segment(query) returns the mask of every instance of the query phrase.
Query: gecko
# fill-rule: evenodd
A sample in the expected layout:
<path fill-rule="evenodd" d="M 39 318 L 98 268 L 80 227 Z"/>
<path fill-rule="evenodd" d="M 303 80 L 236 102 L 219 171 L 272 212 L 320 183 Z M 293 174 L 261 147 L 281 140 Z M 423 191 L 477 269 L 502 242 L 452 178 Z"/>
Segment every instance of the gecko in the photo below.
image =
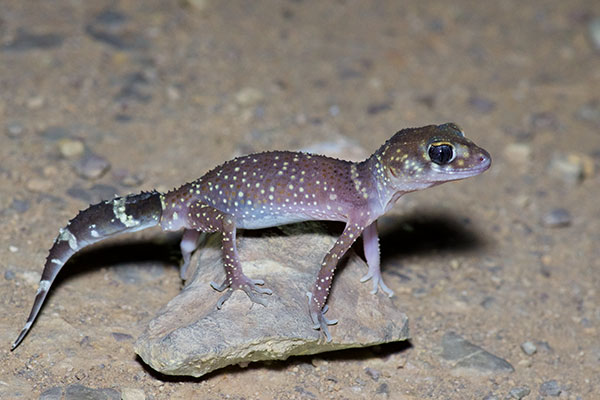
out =
<path fill-rule="evenodd" d="M 490 154 L 465 137 L 463 132 L 454 122 L 400 130 L 363 162 L 353 162 L 301 152 L 271 151 L 238 157 L 214 168 L 198 179 L 166 193 L 153 191 L 119 197 L 93 205 L 82 211 L 60 230 L 46 260 L 33 306 L 24 327 L 11 347 L 12 351 L 20 344 L 31 328 L 57 275 L 70 258 L 85 247 L 118 234 L 137 231 L 159 225 L 165 231 L 184 231 L 180 244 L 183 261 L 180 274 L 185 275 L 192 254 L 200 244 L 203 233 L 219 232 L 222 236 L 222 255 L 225 277 L 221 284 L 210 283 L 215 290 L 223 293 L 215 305 L 220 309 L 235 290 L 244 290 L 251 302 L 266 305 L 265 296 L 272 293 L 260 279 L 253 279 L 245 275 L 236 248 L 236 229 L 258 229 L 311 220 L 342 221 L 345 227 L 333 246 L 324 257 L 311 290 L 307 292 L 308 314 L 314 329 L 320 331 L 327 342 L 332 340 L 328 327 L 338 321 L 324 317 L 329 308 L 326 304 L 338 262 L 361 235 L 368 269 L 361 282 L 372 280 L 372 294 L 380 289 L 391 298 L 394 292 L 384 283 L 381 272 L 377 219 L 392 208 L 402 195 L 444 183 L 479 175 L 491 166 Z"/>

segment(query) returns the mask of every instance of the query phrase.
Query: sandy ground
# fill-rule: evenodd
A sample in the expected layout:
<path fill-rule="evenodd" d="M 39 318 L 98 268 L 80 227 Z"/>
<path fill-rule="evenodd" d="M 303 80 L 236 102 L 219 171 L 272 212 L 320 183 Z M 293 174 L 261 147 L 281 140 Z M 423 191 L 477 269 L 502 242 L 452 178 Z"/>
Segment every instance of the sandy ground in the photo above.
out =
<path fill-rule="evenodd" d="M 0 12 L 0 238 L 0 398 L 55 398 L 68 389 L 72 399 L 87 390 L 98 398 L 153 399 L 342 399 L 375 398 L 406 399 L 600 398 L 600 201 L 600 42 L 599 1 L 422 2 L 418 1 L 162 1 L 32 2 L 3 0 Z M 83 253 L 64 270 L 30 335 L 15 352 L 8 351 L 29 311 L 46 254 L 59 228 L 90 202 L 154 188 L 164 191 L 196 178 L 215 165 L 234 156 L 261 150 L 350 145 L 373 151 L 399 128 L 454 121 L 493 156 L 493 169 L 479 177 L 409 195 L 381 222 L 384 276 L 410 318 L 411 343 L 227 368 L 199 379 L 166 377 L 149 370 L 135 355 L 131 345 L 157 310 L 179 291 L 177 237 L 152 230 L 116 239 Z M 513 373 L 483 373 L 461 369 L 440 357 L 442 337 L 452 331 L 513 364 Z"/>

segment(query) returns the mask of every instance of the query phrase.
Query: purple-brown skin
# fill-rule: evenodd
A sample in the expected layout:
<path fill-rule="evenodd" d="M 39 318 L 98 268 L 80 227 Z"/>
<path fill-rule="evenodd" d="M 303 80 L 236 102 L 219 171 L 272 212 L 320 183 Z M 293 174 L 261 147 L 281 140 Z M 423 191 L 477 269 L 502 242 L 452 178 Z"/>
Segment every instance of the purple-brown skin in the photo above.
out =
<path fill-rule="evenodd" d="M 304 153 L 279 151 L 267 152 L 240 157 L 222 164 L 197 180 L 165 194 L 152 192 L 118 198 L 94 205 L 81 212 L 59 233 L 47 259 L 32 310 L 23 329 L 12 347 L 16 348 L 30 329 L 57 274 L 70 257 L 84 247 L 120 233 L 135 231 L 160 224 L 163 230 L 172 231 L 184 229 L 181 247 L 184 262 L 181 271 L 183 277 L 189 264 L 191 255 L 201 242 L 202 232 L 222 232 L 222 256 L 226 275 L 222 284 L 210 283 L 215 290 L 225 292 L 216 304 L 219 309 L 235 290 L 242 289 L 253 302 L 265 305 L 262 294 L 271 294 L 270 290 L 262 287 L 263 281 L 249 278 L 243 272 L 236 248 L 236 229 L 257 229 L 310 220 L 345 221 L 345 229 L 322 261 L 316 281 L 308 295 L 310 316 L 316 330 L 320 329 L 327 341 L 332 340 L 327 327 L 338 321 L 325 319 L 326 303 L 338 261 L 361 234 L 369 272 L 360 281 L 372 280 L 374 294 L 381 288 L 389 297 L 394 294 L 384 283 L 381 275 L 377 227 L 376 222 L 403 194 L 451 181 L 478 175 L 488 169 L 491 163 L 490 154 L 470 141 L 454 123 L 401 130 L 365 161 L 357 163 Z"/>

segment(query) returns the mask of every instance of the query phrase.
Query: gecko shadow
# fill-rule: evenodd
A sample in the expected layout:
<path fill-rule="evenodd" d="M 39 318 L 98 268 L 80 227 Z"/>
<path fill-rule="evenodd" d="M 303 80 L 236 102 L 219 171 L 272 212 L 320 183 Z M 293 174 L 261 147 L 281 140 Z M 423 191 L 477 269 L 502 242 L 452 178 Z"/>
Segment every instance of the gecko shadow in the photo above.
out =
<path fill-rule="evenodd" d="M 402 277 L 399 272 L 402 268 L 394 259 L 414 256 L 427 256 L 433 253 L 455 255 L 481 251 L 487 244 L 486 240 L 469 219 L 421 210 L 412 214 L 400 217 L 387 217 L 380 225 L 380 232 L 383 272 Z M 140 239 L 118 243 L 99 244 L 83 251 L 68 262 L 66 273 L 61 273 L 55 284 L 60 286 L 61 282 L 100 268 L 131 268 L 132 263 L 138 269 L 148 268 L 148 265 L 136 265 L 147 263 L 152 265 L 163 264 L 159 269 L 178 267 L 180 259 L 179 248 L 180 233 L 167 233 L 165 239 Z M 230 366 L 210 373 L 200 378 L 164 375 L 151 369 L 140 358 L 136 357 L 150 375 L 164 381 L 200 381 L 224 374 L 233 374 L 244 373 L 245 369 L 267 368 L 273 370 L 285 370 L 290 364 L 309 364 L 314 357 L 334 361 L 344 361 L 367 360 L 373 358 L 383 358 L 406 351 L 413 346 L 409 341 L 377 346 L 373 348 L 344 350 L 309 356 L 290 357 L 287 361 L 276 361 L 251 363 L 248 367 Z M 283 234 L 276 227 L 263 230 L 244 231 L 240 237 L 242 241 L 244 236 L 254 237 Z M 343 223 L 326 223 L 333 235 L 339 235 L 343 229 Z M 361 241 L 352 248 L 364 258 Z"/>

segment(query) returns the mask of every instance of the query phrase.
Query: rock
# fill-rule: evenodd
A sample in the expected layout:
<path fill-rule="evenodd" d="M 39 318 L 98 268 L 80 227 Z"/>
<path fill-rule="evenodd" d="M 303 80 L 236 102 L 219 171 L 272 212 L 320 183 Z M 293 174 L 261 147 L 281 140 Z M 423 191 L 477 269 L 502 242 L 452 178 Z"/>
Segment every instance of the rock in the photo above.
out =
<path fill-rule="evenodd" d="M 514 387 L 516 388 L 512 388 L 509 392 L 509 398 L 511 398 L 519 400 L 525 397 L 530 394 L 530 389 L 527 387 Z"/>
<path fill-rule="evenodd" d="M 381 373 L 377 370 L 373 369 L 369 367 L 366 367 L 364 370 L 366 374 L 370 376 L 374 381 L 378 381 L 381 375 Z"/>
<path fill-rule="evenodd" d="M 585 179 L 593 176 L 595 171 L 595 167 L 593 158 L 585 154 L 577 153 L 571 153 L 567 154 L 560 154 L 555 156 L 550 163 L 549 168 L 549 172 L 554 176 L 562 180 L 566 183 L 572 185 L 578 184 Z"/>
<path fill-rule="evenodd" d="M 109 388 L 101 388 L 95 389 L 91 388 L 78 384 L 73 384 L 66 387 L 64 400 L 121 400 L 121 396 L 119 392 L 113 389 Z"/>
<path fill-rule="evenodd" d="M 3 50 L 16 52 L 25 51 L 36 49 L 51 49 L 59 46 L 64 42 L 64 37 L 60 35 L 48 33 L 49 34 L 33 34 L 23 29 L 19 29 L 15 38 L 7 44 L 3 46 Z"/>
<path fill-rule="evenodd" d="M 247 87 L 242 89 L 235 94 L 235 99 L 238 104 L 242 106 L 251 106 L 255 105 L 259 103 L 264 99 L 264 94 L 259 90 L 251 87 Z"/>
<path fill-rule="evenodd" d="M 81 159 L 77 160 L 74 164 L 74 168 L 76 173 L 83 178 L 88 179 L 98 179 L 107 172 L 110 168 L 110 163 L 103 157 L 99 155 L 95 154 L 91 152 L 87 152 Z"/>
<path fill-rule="evenodd" d="M 550 381 L 543 382 L 540 386 L 539 393 L 541 396 L 545 396 L 558 397 L 562 393 L 562 389 L 561 388 L 556 380 L 548 380 Z"/>
<path fill-rule="evenodd" d="M 521 344 L 521 348 L 525 354 L 530 355 L 536 354 L 537 348 L 534 343 L 530 341 L 526 341 Z"/>
<path fill-rule="evenodd" d="M 569 211 L 563 208 L 557 208 L 552 210 L 543 217 L 542 220 L 543 225 L 552 228 L 570 226 L 572 219 Z"/>
<path fill-rule="evenodd" d="M 121 391 L 121 399 L 124 400 L 145 400 L 146 396 L 144 391 L 140 389 L 130 388 L 123 388 Z"/>
<path fill-rule="evenodd" d="M 84 144 L 79 140 L 68 138 L 63 138 L 58 141 L 58 147 L 60 152 L 63 157 L 68 158 L 73 158 L 81 156 L 84 152 L 85 148 Z"/>
<path fill-rule="evenodd" d="M 61 387 L 53 387 L 41 393 L 39 397 L 39 400 L 61 400 L 63 391 Z"/>
<path fill-rule="evenodd" d="M 219 311 L 215 307 L 220 295 L 209 286 L 210 281 L 221 282 L 225 277 L 220 254 L 221 241 L 219 235 L 211 235 L 203 248 L 196 252 L 187 275 L 192 277 L 180 294 L 168 303 L 150 323 L 134 346 L 136 352 L 152 368 L 164 374 L 200 376 L 228 365 L 265 360 L 282 360 L 294 355 L 315 354 L 334 350 L 369 346 L 408 339 L 408 321 L 394 298 L 389 298 L 382 293 L 370 294 L 371 283 L 361 284 L 359 280 L 368 267 L 352 250 L 339 268 L 328 303 L 330 310 L 327 317 L 339 319 L 338 325 L 329 327 L 333 340 L 327 343 L 322 340 L 320 331 L 314 330 L 308 312 L 307 292 L 312 288 L 321 260 L 340 234 L 331 235 L 332 224 L 310 222 L 279 227 L 261 231 L 242 231 L 238 239 L 238 250 L 246 274 L 253 279 L 265 279 L 265 286 L 273 290 L 272 296 L 260 295 L 267 307 L 251 303 L 245 293 L 237 290 Z"/>
<path fill-rule="evenodd" d="M 24 128 L 22 124 L 18 122 L 13 122 L 6 125 L 6 132 L 9 137 L 14 138 L 21 136 L 24 131 Z"/>
<path fill-rule="evenodd" d="M 441 357 L 448 361 L 453 362 L 453 368 L 459 371 L 463 371 L 467 373 L 484 373 L 482 374 L 509 372 L 515 371 L 510 363 L 490 353 L 478 346 L 469 342 L 454 332 L 447 332 L 442 339 L 442 350 Z"/>

